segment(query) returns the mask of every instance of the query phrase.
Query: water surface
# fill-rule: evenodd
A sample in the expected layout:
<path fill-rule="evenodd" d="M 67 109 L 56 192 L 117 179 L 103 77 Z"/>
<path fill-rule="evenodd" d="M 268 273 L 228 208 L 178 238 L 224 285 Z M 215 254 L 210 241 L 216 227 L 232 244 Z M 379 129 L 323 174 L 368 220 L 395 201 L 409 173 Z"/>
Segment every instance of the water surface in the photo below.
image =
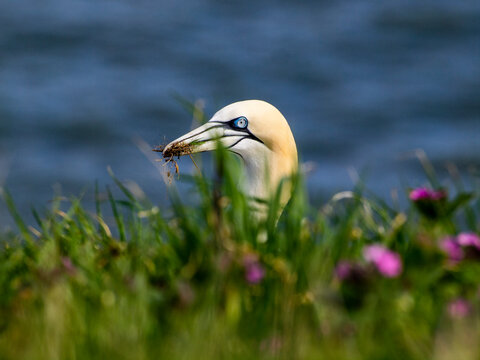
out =
<path fill-rule="evenodd" d="M 53 194 L 53 186 L 58 183 L 64 194 L 79 194 L 86 189 L 92 189 L 96 178 L 101 185 L 112 183 L 105 168 L 110 165 L 119 178 L 135 180 L 155 202 L 165 203 L 164 188 L 156 170 L 134 143 L 136 137 L 152 145 L 179 136 L 191 127 L 191 118 L 171 94 L 179 94 L 191 100 L 204 99 L 208 115 L 232 101 L 253 98 L 264 99 L 276 105 L 284 114 L 292 127 L 302 160 L 318 164 L 308 180 L 311 197 L 320 200 L 353 186 L 350 169 L 365 174 L 369 188 L 383 195 L 406 184 L 417 185 L 426 181 L 421 168 L 413 158 L 404 155 L 420 147 L 440 169 L 452 161 L 464 172 L 480 166 L 480 2 L 442 0 L 421 2 L 413 1 L 251 1 L 238 3 L 219 1 L 201 1 L 17 0 L 0 3 L 0 183 L 8 186 L 23 213 L 28 213 L 30 206 L 44 206 Z M 0 209 L 0 224 L 9 223 L 3 205 Z M 183 171 L 192 171 L 190 161 L 182 161 Z"/>

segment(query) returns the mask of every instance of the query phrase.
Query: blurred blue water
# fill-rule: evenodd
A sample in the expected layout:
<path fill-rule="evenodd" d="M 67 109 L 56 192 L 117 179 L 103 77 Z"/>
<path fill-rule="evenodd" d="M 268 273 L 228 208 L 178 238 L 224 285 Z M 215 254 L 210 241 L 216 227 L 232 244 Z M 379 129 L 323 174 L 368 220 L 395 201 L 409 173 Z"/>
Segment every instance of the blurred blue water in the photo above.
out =
<path fill-rule="evenodd" d="M 423 148 L 435 164 L 456 163 L 463 172 L 480 165 L 480 6 L 479 0 L 393 1 L 246 1 L 238 2 L 181 0 L 176 2 L 145 0 L 16 0 L 0 2 L 0 183 L 9 187 L 25 214 L 31 205 L 42 205 L 53 196 L 52 184 L 60 184 L 65 194 L 78 194 L 98 180 L 102 184 L 111 183 L 105 168 L 110 164 L 119 178 L 137 181 L 155 201 L 165 201 L 164 188 L 154 167 L 138 149 L 133 140 L 137 136 L 152 145 L 179 136 L 190 128 L 191 118 L 173 98 L 174 92 L 191 99 L 205 99 L 208 114 L 233 101 L 251 98 L 265 99 L 278 107 L 290 122 L 303 161 L 315 161 L 318 165 L 308 181 L 312 197 L 321 198 L 353 186 L 347 169 L 367 170 L 367 185 L 381 195 L 404 183 L 419 184 L 425 179 L 417 161 L 402 156 L 413 149 Z M 0 207 L 0 225 L 7 223 L 4 207 Z M 190 161 L 182 161 L 183 170 L 190 171 Z"/>

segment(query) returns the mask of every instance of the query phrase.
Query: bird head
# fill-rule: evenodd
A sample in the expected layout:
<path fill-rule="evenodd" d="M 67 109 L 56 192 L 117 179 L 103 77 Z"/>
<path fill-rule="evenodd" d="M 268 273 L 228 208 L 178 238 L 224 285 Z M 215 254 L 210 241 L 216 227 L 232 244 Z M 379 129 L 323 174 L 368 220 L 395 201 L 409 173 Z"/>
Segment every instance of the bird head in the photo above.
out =
<path fill-rule="evenodd" d="M 296 145 L 291 130 L 284 116 L 272 105 L 264 101 L 256 100 L 247 100 L 231 104 L 218 111 L 208 122 L 173 141 L 164 148 L 164 155 L 171 153 L 175 149 L 174 155 L 183 155 L 214 150 L 219 142 L 225 148 L 241 157 L 245 164 L 247 185 L 243 187 L 247 194 L 260 198 L 265 198 L 275 192 L 280 180 L 284 177 L 289 177 L 297 171 L 298 162 Z"/>

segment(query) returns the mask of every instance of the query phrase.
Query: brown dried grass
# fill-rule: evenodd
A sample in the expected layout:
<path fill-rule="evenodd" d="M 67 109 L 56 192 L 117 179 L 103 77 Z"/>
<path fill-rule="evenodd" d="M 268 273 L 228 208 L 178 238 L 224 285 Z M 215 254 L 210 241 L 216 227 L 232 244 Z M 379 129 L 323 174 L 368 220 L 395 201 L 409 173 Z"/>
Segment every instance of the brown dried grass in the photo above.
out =
<path fill-rule="evenodd" d="M 163 159 L 159 159 L 158 161 L 165 161 L 165 165 L 169 164 L 173 164 L 175 170 L 175 174 L 179 175 L 179 167 L 177 161 L 175 158 L 176 156 L 178 160 L 182 155 L 189 155 L 194 165 L 198 168 L 196 164 L 191 155 L 193 152 L 193 147 L 189 144 L 184 143 L 182 142 L 173 144 L 167 151 L 165 151 L 166 145 L 159 145 L 154 147 L 151 151 L 162 153 Z M 171 180 L 172 174 L 168 169 L 167 173 L 167 177 Z"/>

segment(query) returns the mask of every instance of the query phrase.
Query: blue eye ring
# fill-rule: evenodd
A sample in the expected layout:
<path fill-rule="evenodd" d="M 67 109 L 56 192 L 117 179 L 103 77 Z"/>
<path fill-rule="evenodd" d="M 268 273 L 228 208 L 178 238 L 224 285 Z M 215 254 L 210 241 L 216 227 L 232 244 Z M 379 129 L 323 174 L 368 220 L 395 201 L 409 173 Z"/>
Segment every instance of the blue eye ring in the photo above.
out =
<path fill-rule="evenodd" d="M 233 123 L 234 127 L 238 128 L 239 129 L 243 129 L 247 128 L 248 124 L 248 120 L 246 117 L 242 116 L 234 120 Z"/>

